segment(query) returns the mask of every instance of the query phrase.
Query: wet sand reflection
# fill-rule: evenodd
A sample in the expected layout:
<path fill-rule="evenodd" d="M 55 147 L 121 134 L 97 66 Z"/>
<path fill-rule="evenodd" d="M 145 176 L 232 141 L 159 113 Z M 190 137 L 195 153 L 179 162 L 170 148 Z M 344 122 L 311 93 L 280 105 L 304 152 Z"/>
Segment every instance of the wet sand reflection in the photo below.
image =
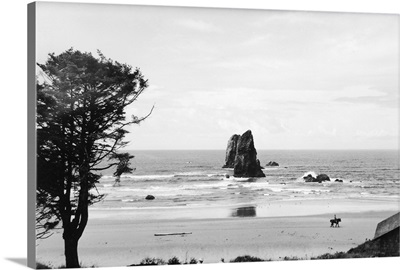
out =
<path fill-rule="evenodd" d="M 232 210 L 231 217 L 256 217 L 256 207 L 252 206 L 245 206 L 247 207 L 242 207 L 236 208 Z"/>

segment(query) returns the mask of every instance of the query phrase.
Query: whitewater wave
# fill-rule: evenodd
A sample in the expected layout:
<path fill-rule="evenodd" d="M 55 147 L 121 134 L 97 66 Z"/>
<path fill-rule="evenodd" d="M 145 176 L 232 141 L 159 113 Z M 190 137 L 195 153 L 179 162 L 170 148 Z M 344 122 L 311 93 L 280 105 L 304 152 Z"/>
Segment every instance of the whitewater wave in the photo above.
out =
<path fill-rule="evenodd" d="M 268 187 L 269 190 L 276 193 L 282 192 L 284 190 L 282 188 Z"/>
<path fill-rule="evenodd" d="M 121 176 L 121 179 L 125 179 L 140 180 L 156 180 L 158 179 L 171 178 L 175 176 L 173 174 L 163 175 L 164 174 L 158 175 L 130 175 L 126 174 Z M 106 175 L 101 177 L 101 180 L 115 179 L 115 177 L 113 176 Z"/>
<path fill-rule="evenodd" d="M 232 179 L 238 182 L 247 182 L 251 181 L 252 178 L 240 177 L 231 177 Z"/>
<path fill-rule="evenodd" d="M 309 171 L 305 173 L 304 174 L 302 177 L 302 178 L 307 176 L 310 175 L 315 178 L 319 175 L 315 172 L 313 171 Z"/>
<path fill-rule="evenodd" d="M 315 172 L 313 171 L 309 171 L 305 173 L 304 172 L 303 176 L 300 177 L 296 179 L 296 182 L 304 182 L 304 177 L 308 176 L 309 175 L 310 175 L 315 178 L 319 175 Z"/>
<path fill-rule="evenodd" d="M 176 173 L 175 172 L 174 177 L 199 177 L 203 178 L 210 177 L 225 177 L 226 175 L 227 174 L 217 173 L 207 173 L 195 171 L 193 172 L 188 172 Z"/>
<path fill-rule="evenodd" d="M 171 178 L 175 176 L 170 174 L 169 174 L 167 175 L 132 175 L 124 176 L 124 177 L 132 179 L 156 179 Z"/>
<path fill-rule="evenodd" d="M 199 180 L 205 180 L 205 178 L 210 178 L 210 180 L 215 180 L 215 178 L 223 179 L 227 179 L 226 174 L 217 172 L 213 173 L 207 172 L 193 171 L 191 172 L 176 172 L 172 174 L 155 174 L 145 175 L 129 174 L 125 174 L 121 176 L 121 180 L 125 179 L 132 180 L 138 180 L 147 181 L 167 179 L 173 181 L 182 179 L 183 180 L 189 180 L 187 181 L 197 180 L 196 178 L 200 178 Z M 110 181 L 115 180 L 115 176 L 107 175 L 103 175 L 100 180 L 106 181 Z M 246 180 L 248 179 L 240 178 L 242 180 Z"/>
<path fill-rule="evenodd" d="M 192 172 L 185 172 L 173 174 L 175 175 L 172 177 L 208 177 L 208 175 L 204 173 L 196 171 Z"/>
<path fill-rule="evenodd" d="M 275 166 L 271 167 L 266 167 L 261 170 L 265 171 L 269 171 L 280 170 L 287 169 L 287 167 Z"/>
<path fill-rule="evenodd" d="M 270 189 L 271 186 L 270 185 L 268 182 L 250 182 L 242 184 L 242 187 L 247 188 L 251 190 L 261 190 L 266 188 Z"/>

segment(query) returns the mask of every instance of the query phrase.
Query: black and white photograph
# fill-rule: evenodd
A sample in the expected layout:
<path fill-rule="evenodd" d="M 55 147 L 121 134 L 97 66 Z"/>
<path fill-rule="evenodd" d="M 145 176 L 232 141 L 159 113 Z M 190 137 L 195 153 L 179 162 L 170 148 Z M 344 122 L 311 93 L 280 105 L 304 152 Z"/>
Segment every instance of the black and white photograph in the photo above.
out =
<path fill-rule="evenodd" d="M 28 240 L 28 263 L 38 269 L 120 267 L 203 264 L 229 264 L 250 267 L 261 261 L 264 268 L 273 263 L 367 259 L 372 260 L 399 257 L 400 206 L 399 135 L 399 73 L 400 15 L 369 12 L 347 12 L 99 3 L 33 2 L 28 5 L 28 128 Z"/>

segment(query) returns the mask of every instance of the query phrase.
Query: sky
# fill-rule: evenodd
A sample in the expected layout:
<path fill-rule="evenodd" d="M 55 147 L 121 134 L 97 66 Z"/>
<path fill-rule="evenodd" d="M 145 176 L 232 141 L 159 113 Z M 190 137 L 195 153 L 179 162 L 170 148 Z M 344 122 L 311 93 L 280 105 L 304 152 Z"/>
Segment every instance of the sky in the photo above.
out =
<path fill-rule="evenodd" d="M 127 111 L 128 115 L 145 116 L 155 104 L 153 114 L 139 125 L 129 127 L 130 134 L 125 138 L 130 142 L 126 149 L 136 150 L 151 149 L 225 149 L 230 136 L 252 130 L 257 149 L 399 149 L 399 19 L 398 15 L 226 9 L 164 7 L 152 7 L 125 5 L 102 5 L 51 3 L 39 2 L 37 6 L 36 43 L 38 63 L 45 63 L 48 53 L 60 53 L 72 47 L 81 51 L 91 52 L 95 55 L 98 48 L 108 58 L 140 68 L 150 86 Z"/>

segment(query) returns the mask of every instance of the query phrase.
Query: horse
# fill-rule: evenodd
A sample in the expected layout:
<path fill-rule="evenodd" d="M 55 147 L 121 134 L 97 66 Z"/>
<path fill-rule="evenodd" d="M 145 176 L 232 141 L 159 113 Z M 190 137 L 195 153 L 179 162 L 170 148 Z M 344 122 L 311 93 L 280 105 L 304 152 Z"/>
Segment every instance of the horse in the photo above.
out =
<path fill-rule="evenodd" d="M 335 227 L 339 227 L 339 222 L 341 222 L 341 218 L 335 218 L 330 220 L 331 226 L 332 228 L 334 225 L 335 223 Z"/>

